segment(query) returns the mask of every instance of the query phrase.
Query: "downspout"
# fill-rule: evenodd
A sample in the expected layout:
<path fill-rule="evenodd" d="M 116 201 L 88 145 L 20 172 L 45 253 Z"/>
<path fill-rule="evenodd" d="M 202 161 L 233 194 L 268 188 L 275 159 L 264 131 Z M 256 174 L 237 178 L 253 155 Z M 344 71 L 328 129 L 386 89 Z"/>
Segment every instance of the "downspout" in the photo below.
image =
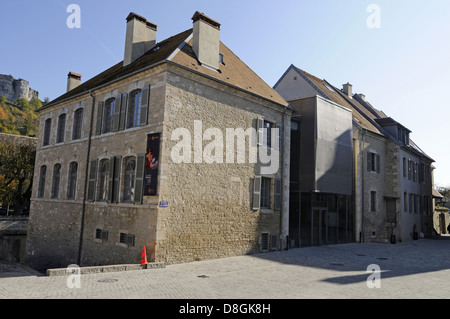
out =
<path fill-rule="evenodd" d="M 285 107 L 283 115 L 283 126 L 282 124 L 283 132 L 282 145 L 280 145 L 280 149 L 283 150 L 282 153 L 281 160 L 282 158 L 281 169 L 282 184 L 281 191 L 281 234 L 281 250 L 288 250 L 289 223 L 289 200 L 284 200 L 286 195 L 284 188 L 284 184 L 287 179 L 289 182 L 289 177 L 284 176 L 285 153 L 286 137 L 286 113 L 287 107 Z M 289 196 L 289 189 L 287 193 Z M 287 187 L 289 188 L 289 183 Z"/>
<path fill-rule="evenodd" d="M 89 132 L 87 153 L 86 162 L 85 178 L 84 185 L 83 198 L 81 218 L 80 235 L 79 247 L 78 254 L 77 264 L 81 267 L 81 260 L 83 244 L 83 238 L 85 219 L 86 204 L 87 198 L 88 175 L 89 171 L 90 155 L 92 141 L 93 119 L 94 118 L 95 102 L 96 100 L 92 90 L 90 90 L 89 93 L 92 99 L 91 116 Z"/>
<path fill-rule="evenodd" d="M 364 153 L 365 155 L 364 148 L 364 143 L 366 131 L 363 128 L 360 141 L 360 151 L 359 149 L 361 156 L 361 222 L 360 239 L 360 243 L 364 243 L 364 209 L 365 199 L 364 201 L 365 195 L 364 191 L 365 193 L 364 184 L 365 186 L 364 179 L 364 160 L 365 162 Z"/>

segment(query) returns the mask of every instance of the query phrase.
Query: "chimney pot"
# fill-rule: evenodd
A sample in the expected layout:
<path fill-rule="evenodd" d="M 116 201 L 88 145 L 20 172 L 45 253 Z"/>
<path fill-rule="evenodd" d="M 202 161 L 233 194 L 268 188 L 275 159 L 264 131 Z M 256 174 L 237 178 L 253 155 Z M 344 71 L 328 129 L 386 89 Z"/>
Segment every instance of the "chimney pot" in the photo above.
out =
<path fill-rule="evenodd" d="M 197 11 L 192 18 L 193 24 L 193 49 L 199 62 L 203 65 L 219 71 L 220 65 L 220 23 Z"/>
<path fill-rule="evenodd" d="M 148 51 L 153 48 L 156 42 L 157 25 L 152 23 L 148 21 L 143 17 L 132 12 L 131 12 L 126 19 L 127 23 L 126 38 L 125 46 L 124 61 L 123 65 L 126 66 L 130 64 L 142 56 Z"/>
<path fill-rule="evenodd" d="M 76 73 L 72 72 L 69 72 L 68 74 L 67 87 L 67 92 L 68 92 L 79 86 L 81 83 L 81 74 Z"/>
<path fill-rule="evenodd" d="M 343 91 L 348 97 L 352 97 L 353 96 L 352 89 L 352 85 L 349 83 L 343 85 Z"/>

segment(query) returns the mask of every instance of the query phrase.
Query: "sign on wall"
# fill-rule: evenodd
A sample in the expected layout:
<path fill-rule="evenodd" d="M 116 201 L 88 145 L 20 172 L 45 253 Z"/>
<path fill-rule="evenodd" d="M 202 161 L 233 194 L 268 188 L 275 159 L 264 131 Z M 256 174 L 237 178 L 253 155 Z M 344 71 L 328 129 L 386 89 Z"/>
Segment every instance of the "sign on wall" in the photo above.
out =
<path fill-rule="evenodd" d="M 158 175 L 159 158 L 160 142 L 160 132 L 155 134 L 150 134 L 148 135 L 146 155 L 145 159 L 144 180 L 144 196 L 153 196 L 157 195 Z"/>

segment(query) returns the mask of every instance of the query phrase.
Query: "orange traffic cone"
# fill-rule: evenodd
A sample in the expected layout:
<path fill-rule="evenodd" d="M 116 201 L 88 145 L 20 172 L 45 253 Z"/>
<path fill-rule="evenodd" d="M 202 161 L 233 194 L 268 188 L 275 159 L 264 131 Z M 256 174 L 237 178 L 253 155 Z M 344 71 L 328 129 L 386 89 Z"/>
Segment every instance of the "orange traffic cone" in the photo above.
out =
<path fill-rule="evenodd" d="M 141 260 L 140 264 L 142 265 L 146 265 L 148 264 L 146 251 L 146 247 L 144 245 L 142 253 Z"/>

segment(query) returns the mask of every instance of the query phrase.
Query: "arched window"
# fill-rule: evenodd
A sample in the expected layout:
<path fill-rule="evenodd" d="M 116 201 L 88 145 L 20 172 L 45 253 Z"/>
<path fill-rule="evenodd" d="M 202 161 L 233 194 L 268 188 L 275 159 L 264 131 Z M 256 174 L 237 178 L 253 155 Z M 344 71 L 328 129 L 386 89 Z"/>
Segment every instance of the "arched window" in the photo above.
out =
<path fill-rule="evenodd" d="M 68 184 L 67 195 L 67 199 L 71 199 L 74 200 L 75 198 L 76 193 L 77 177 L 78 163 L 76 162 L 72 162 L 69 166 L 69 173 Z"/>
<path fill-rule="evenodd" d="M 109 186 L 110 176 L 110 161 L 108 160 L 103 160 L 100 162 L 99 179 L 99 180 L 98 200 L 108 200 L 109 189 L 110 185 Z"/>
<path fill-rule="evenodd" d="M 43 146 L 45 146 L 49 145 L 50 141 L 51 125 L 52 119 L 50 118 L 45 121 L 44 132 L 43 142 Z"/>
<path fill-rule="evenodd" d="M 134 202 L 135 190 L 135 186 L 136 164 L 136 159 L 133 157 L 126 159 L 125 163 L 124 182 L 123 201 L 126 202 Z"/>
<path fill-rule="evenodd" d="M 112 123 L 116 100 L 113 98 L 107 100 L 104 107 L 103 118 L 103 124 L 102 133 L 107 133 L 112 131 Z"/>
<path fill-rule="evenodd" d="M 140 90 L 136 90 L 130 93 L 129 104 L 127 112 L 127 123 L 126 128 L 130 128 L 139 126 L 140 124 L 141 111 L 142 101 L 142 91 Z"/>
<path fill-rule="evenodd" d="M 73 129 L 72 139 L 75 140 L 81 139 L 82 125 L 83 119 L 83 115 L 84 109 L 82 108 L 80 108 L 76 110 L 74 114 Z"/>
<path fill-rule="evenodd" d="M 66 114 L 62 114 L 58 117 L 58 121 L 57 134 L 56 143 L 63 143 L 64 141 L 65 130 L 66 120 Z"/>
<path fill-rule="evenodd" d="M 57 164 L 54 166 L 53 173 L 53 177 L 51 194 L 51 198 L 54 199 L 58 199 L 59 195 L 60 182 L 61 172 L 61 164 Z"/>
<path fill-rule="evenodd" d="M 38 192 L 37 197 L 39 198 L 43 198 L 44 196 L 46 180 L 46 176 L 47 166 L 43 165 L 45 166 L 41 166 L 40 171 L 39 181 L 38 188 Z"/>

